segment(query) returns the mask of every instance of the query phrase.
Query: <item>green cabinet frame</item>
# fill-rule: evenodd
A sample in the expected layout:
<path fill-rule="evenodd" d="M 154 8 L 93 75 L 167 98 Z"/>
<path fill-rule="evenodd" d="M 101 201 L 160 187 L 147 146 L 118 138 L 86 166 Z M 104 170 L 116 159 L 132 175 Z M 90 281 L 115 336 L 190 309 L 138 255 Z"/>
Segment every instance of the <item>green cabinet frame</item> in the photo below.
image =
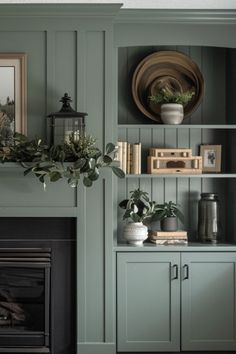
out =
<path fill-rule="evenodd" d="M 123 351 L 130 352 L 187 351 L 226 351 L 236 350 L 236 274 L 235 270 L 236 260 L 236 252 L 127 252 L 117 254 L 117 337 L 118 353 Z"/>
<path fill-rule="evenodd" d="M 149 254 L 129 253 L 119 253 L 117 256 L 118 272 L 117 285 L 117 291 L 118 295 L 117 299 L 118 339 L 117 343 L 119 351 L 153 352 L 158 351 L 179 351 L 179 343 L 180 329 L 179 325 L 180 317 L 180 284 L 179 275 L 180 253 L 163 254 L 153 253 Z"/>
<path fill-rule="evenodd" d="M 231 252 L 227 253 L 219 253 L 215 252 L 203 253 L 182 253 L 182 264 L 186 271 L 182 278 L 181 286 L 182 290 L 182 322 L 182 350 L 206 350 L 217 351 L 236 350 L 236 274 L 235 270 L 236 260 L 236 253 Z"/>

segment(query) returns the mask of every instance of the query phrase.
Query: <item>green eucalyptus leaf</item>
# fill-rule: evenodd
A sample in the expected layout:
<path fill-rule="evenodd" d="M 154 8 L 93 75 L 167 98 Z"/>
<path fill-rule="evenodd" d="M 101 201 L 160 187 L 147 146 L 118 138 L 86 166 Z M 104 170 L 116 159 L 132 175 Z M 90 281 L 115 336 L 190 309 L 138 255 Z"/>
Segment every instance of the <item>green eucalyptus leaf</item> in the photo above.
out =
<path fill-rule="evenodd" d="M 25 176 L 31 172 L 32 172 L 32 168 L 31 167 L 27 169 L 24 171 L 24 176 Z"/>
<path fill-rule="evenodd" d="M 51 171 L 49 175 L 50 179 L 51 182 L 55 182 L 62 178 L 62 176 L 60 172 L 56 171 Z"/>
<path fill-rule="evenodd" d="M 124 220 L 131 217 L 131 215 L 133 212 L 133 210 L 129 209 L 127 209 L 124 214 L 123 217 Z"/>
<path fill-rule="evenodd" d="M 114 144 L 112 143 L 108 143 L 106 146 L 106 154 L 109 154 L 113 152 L 116 148 Z"/>
<path fill-rule="evenodd" d="M 88 162 L 89 162 L 89 165 L 90 169 L 94 169 L 96 165 L 96 160 L 94 158 L 90 158 Z"/>
<path fill-rule="evenodd" d="M 39 178 L 39 180 L 41 183 L 45 183 L 45 176 L 43 175 L 42 174 Z"/>
<path fill-rule="evenodd" d="M 88 178 L 93 181 L 97 180 L 99 177 L 99 172 L 98 168 L 95 167 L 95 168 L 92 173 L 89 173 Z"/>
<path fill-rule="evenodd" d="M 74 162 L 74 167 L 75 169 L 79 169 L 83 168 L 86 163 L 86 159 L 85 158 L 81 158 L 77 160 Z"/>
<path fill-rule="evenodd" d="M 114 166 L 111 166 L 111 168 L 115 175 L 120 178 L 124 178 L 125 176 L 125 174 L 123 170 L 118 167 Z"/>
<path fill-rule="evenodd" d="M 133 213 L 132 215 L 131 213 L 131 217 L 134 222 L 140 222 L 141 220 L 141 219 L 137 214 Z"/>
<path fill-rule="evenodd" d="M 69 178 L 68 181 L 68 185 L 69 183 L 70 187 L 74 188 L 77 187 L 78 183 L 78 180 L 73 178 Z"/>
<path fill-rule="evenodd" d="M 92 180 L 85 176 L 83 179 L 83 184 L 87 187 L 91 187 L 93 183 Z"/>
<path fill-rule="evenodd" d="M 107 155 L 104 155 L 103 159 L 104 163 L 109 164 L 114 160 L 109 156 Z"/>
<path fill-rule="evenodd" d="M 126 199 L 124 200 L 119 203 L 119 207 L 123 208 L 121 209 L 126 209 L 127 205 L 129 201 L 130 200 Z"/>

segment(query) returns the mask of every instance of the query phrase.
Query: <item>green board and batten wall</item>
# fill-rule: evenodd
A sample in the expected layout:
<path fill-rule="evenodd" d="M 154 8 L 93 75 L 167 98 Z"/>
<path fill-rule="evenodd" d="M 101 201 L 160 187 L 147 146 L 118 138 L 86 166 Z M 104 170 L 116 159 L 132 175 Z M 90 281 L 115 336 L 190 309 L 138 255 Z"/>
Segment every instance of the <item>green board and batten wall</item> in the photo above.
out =
<path fill-rule="evenodd" d="M 118 75 L 123 60 L 130 61 L 137 53 L 137 47 L 184 46 L 185 52 L 197 46 L 216 47 L 224 64 L 227 59 L 233 65 L 234 52 L 226 53 L 225 47 L 234 48 L 236 35 L 236 11 L 136 11 L 120 10 L 120 5 L 62 5 L 0 5 L 0 52 L 25 52 L 28 57 L 28 134 L 31 138 L 35 135 L 46 136 L 45 116 L 49 113 L 59 109 L 59 99 L 66 91 L 72 96 L 74 109 L 88 113 L 86 130 L 98 138 L 98 146 L 103 147 L 107 141 L 116 141 L 118 134 L 117 123 L 118 113 L 128 115 L 126 105 L 121 105 L 121 97 L 118 104 Z M 1 167 L 0 199 L 0 216 L 8 217 L 13 216 L 60 216 L 77 217 L 78 293 L 78 326 L 77 330 L 78 354 L 116 354 L 115 278 L 115 255 L 113 251 L 113 235 L 116 235 L 116 222 L 117 206 L 116 179 L 108 172 L 90 189 L 86 191 L 83 187 L 78 190 L 70 189 L 63 181 L 54 185 L 49 185 L 46 193 L 42 192 L 42 187 L 30 177 L 22 177 L 20 169 L 13 164 Z M 139 184 L 150 189 L 150 180 L 119 182 L 119 198 L 132 187 Z M 230 114 L 234 112 L 233 105 L 226 109 L 225 101 L 229 99 L 224 96 L 224 104 L 218 106 L 217 113 L 230 123 Z M 187 139 L 184 130 L 179 130 L 179 138 L 189 140 L 190 135 L 193 146 L 195 137 L 200 132 L 196 129 L 189 129 Z M 225 85 L 225 78 L 228 74 L 227 86 L 233 87 L 229 73 L 221 68 L 221 74 L 216 85 Z M 141 133 L 146 145 L 150 136 L 154 134 L 151 127 Z M 176 180 L 166 182 L 173 192 L 176 188 Z M 197 188 L 203 182 L 197 179 L 191 182 Z M 130 123 L 121 116 L 118 121 L 123 124 Z M 119 128 L 119 134 L 127 134 L 124 128 Z M 166 136 L 172 139 L 172 131 L 169 129 Z M 183 180 L 178 186 L 184 192 Z M 200 55 L 197 49 L 193 53 Z"/>
<path fill-rule="evenodd" d="M 79 111 L 87 112 L 86 131 L 97 138 L 98 147 L 102 148 L 108 141 L 114 141 L 113 120 L 114 115 L 112 102 L 114 95 L 111 89 L 113 85 L 113 18 L 119 9 L 120 5 L 96 5 L 92 6 L 76 5 L 0 5 L 0 52 L 23 52 L 27 54 L 28 118 L 28 136 L 46 136 L 46 115 L 60 108 L 59 100 L 66 91 L 73 99 L 73 107 Z M 59 216 L 77 217 L 78 253 L 78 353 L 115 353 L 114 285 L 113 260 L 112 248 L 113 240 L 111 236 L 112 224 L 112 199 L 108 197 L 112 192 L 113 179 L 107 170 L 100 180 L 89 191 L 82 187 L 78 190 L 72 189 L 63 181 L 55 185 L 48 185 L 45 194 L 43 188 L 31 177 L 24 178 L 21 169 L 12 164 L 1 167 L 0 206 L 0 216 L 10 216 Z"/>

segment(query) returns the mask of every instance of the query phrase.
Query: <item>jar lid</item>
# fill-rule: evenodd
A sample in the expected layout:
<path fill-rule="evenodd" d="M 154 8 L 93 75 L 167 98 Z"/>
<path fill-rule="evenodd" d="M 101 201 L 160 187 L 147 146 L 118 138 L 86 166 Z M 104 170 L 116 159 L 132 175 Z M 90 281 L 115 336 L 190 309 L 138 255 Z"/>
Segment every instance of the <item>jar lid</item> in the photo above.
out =
<path fill-rule="evenodd" d="M 214 193 L 201 193 L 201 197 L 207 199 L 218 199 L 218 194 Z"/>

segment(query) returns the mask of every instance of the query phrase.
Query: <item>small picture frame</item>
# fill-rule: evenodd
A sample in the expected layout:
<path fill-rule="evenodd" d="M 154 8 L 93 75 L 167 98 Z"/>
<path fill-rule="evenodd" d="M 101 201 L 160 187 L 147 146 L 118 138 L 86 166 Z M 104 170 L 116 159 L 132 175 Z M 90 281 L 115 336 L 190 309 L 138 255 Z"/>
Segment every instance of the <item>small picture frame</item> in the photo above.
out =
<path fill-rule="evenodd" d="M 200 145 L 200 154 L 202 157 L 202 171 L 205 172 L 221 172 L 221 147 L 222 149 L 221 145 Z"/>

